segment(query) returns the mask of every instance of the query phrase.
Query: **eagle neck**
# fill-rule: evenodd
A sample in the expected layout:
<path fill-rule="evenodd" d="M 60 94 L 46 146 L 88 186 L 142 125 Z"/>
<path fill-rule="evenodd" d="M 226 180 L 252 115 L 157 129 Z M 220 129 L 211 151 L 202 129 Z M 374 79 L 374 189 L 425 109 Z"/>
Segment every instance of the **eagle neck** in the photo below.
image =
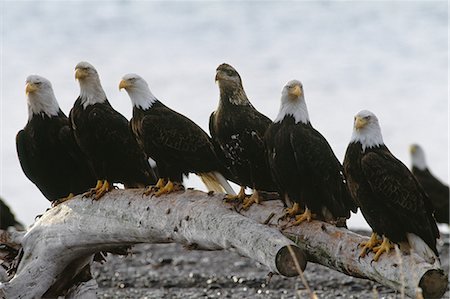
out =
<path fill-rule="evenodd" d="M 225 105 L 225 104 L 229 103 L 236 106 L 252 106 L 242 86 L 234 86 L 232 87 L 228 87 L 220 88 L 220 100 L 221 104 Z"/>
<path fill-rule="evenodd" d="M 278 114 L 274 122 L 279 124 L 285 117 L 289 115 L 294 118 L 296 124 L 302 122 L 300 123 L 306 124 L 310 123 L 309 115 L 305 100 L 303 96 L 296 99 L 290 99 L 286 96 L 283 95 L 282 97 L 280 109 Z"/>
<path fill-rule="evenodd" d="M 55 96 L 53 90 L 46 91 L 41 91 L 38 93 L 30 93 L 27 100 L 28 108 L 28 122 L 32 119 L 34 115 L 49 116 L 47 117 L 57 116 L 60 110 L 60 108 Z"/>
<path fill-rule="evenodd" d="M 354 129 L 351 139 L 351 142 L 357 143 L 358 142 L 360 143 L 362 148 L 362 152 L 365 152 L 366 148 L 367 149 L 383 146 L 384 144 L 383 140 L 379 126 L 367 126 L 367 127 L 360 129 Z"/>
<path fill-rule="evenodd" d="M 135 88 L 127 90 L 134 107 L 144 110 L 150 109 L 157 100 L 157 99 L 151 92 L 148 88 L 146 89 L 140 89 Z"/>
<path fill-rule="evenodd" d="M 80 97 L 84 110 L 87 106 L 99 103 L 103 103 L 107 101 L 106 95 L 101 85 L 100 81 L 98 77 L 92 79 L 86 80 L 87 79 L 80 80 Z"/>

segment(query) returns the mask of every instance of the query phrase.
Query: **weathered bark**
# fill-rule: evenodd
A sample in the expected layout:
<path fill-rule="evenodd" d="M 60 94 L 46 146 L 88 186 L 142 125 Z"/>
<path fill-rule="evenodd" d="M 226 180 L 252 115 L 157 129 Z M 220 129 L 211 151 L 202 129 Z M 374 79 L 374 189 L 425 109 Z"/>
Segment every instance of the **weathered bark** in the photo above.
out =
<path fill-rule="evenodd" d="M 130 245 L 138 243 L 160 243 L 175 242 L 187 245 L 192 248 L 215 250 L 224 249 L 234 250 L 267 266 L 271 271 L 290 276 L 296 273 L 293 261 L 286 247 L 290 242 L 280 234 L 277 222 L 283 212 L 283 204 L 278 201 L 272 201 L 253 206 L 247 211 L 236 212 L 232 205 L 222 202 L 223 195 L 210 196 L 200 191 L 189 191 L 158 197 L 142 197 L 142 190 L 114 190 L 97 202 L 77 197 L 48 211 L 31 227 L 21 242 L 25 253 L 14 278 L 1 286 L 0 292 L 9 297 L 25 298 L 42 295 L 61 278 L 64 268 L 76 258 L 87 258 L 94 252 L 111 249 L 120 245 Z M 318 220 L 295 227 L 290 227 L 283 230 L 283 234 L 299 245 L 294 247 L 303 268 L 306 264 L 300 248 L 304 250 L 309 261 L 315 262 L 352 276 L 373 280 L 413 297 L 422 287 L 424 298 L 440 298 L 444 294 L 447 284 L 447 278 L 438 264 L 430 265 L 414 253 L 394 252 L 382 256 L 378 262 L 371 262 L 373 255 L 358 259 L 359 249 L 358 244 L 367 238 L 354 233 L 344 228 L 338 228 Z"/>
<path fill-rule="evenodd" d="M 438 261 L 433 265 L 426 262 L 415 253 L 392 250 L 389 254 L 385 254 L 376 262 L 371 261 L 374 255 L 370 253 L 363 258 L 358 258 L 361 249 L 358 245 L 363 241 L 369 239 L 346 229 L 337 227 L 320 221 L 313 221 L 293 227 L 289 227 L 283 230 L 283 234 L 290 238 L 306 252 L 308 261 L 317 263 L 351 276 L 361 278 L 370 279 L 414 298 L 421 292 L 424 298 L 441 298 L 447 289 L 448 278 L 440 266 Z M 264 221 L 271 213 L 275 212 L 272 218 L 274 223 L 282 216 L 282 203 L 274 201 L 265 202 L 261 205 L 255 205 L 248 211 L 242 211 L 243 215 L 260 222 Z"/>
<path fill-rule="evenodd" d="M 104 250 L 108 251 L 118 246 L 131 245 L 139 243 L 169 243 L 174 242 L 184 244 L 191 248 L 211 250 L 233 250 L 245 256 L 250 257 L 267 266 L 269 270 L 286 276 L 293 276 L 297 275 L 293 259 L 287 250 L 287 246 L 292 246 L 303 269 L 307 266 L 305 256 L 298 246 L 274 228 L 266 226 L 235 212 L 233 207 L 222 202 L 223 194 L 212 197 L 200 191 L 188 191 L 155 198 L 142 196 L 142 190 L 113 190 L 97 202 L 79 196 L 48 211 L 31 227 L 21 241 L 24 253 L 16 274 L 10 281 L 2 285 L 0 291 L 8 298 L 34 298 L 49 295 L 48 290 L 58 290 L 71 279 L 89 262 L 93 253 Z"/>

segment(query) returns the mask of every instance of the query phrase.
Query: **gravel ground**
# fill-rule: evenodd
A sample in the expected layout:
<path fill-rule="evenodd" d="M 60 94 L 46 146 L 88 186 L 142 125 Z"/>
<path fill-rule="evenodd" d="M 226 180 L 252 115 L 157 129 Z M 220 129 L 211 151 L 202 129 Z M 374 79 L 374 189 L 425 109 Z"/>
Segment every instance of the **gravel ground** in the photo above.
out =
<path fill-rule="evenodd" d="M 107 262 L 102 265 L 96 264 L 93 268 L 93 275 L 97 280 L 99 287 L 98 298 L 308 298 L 308 292 L 298 278 L 286 278 L 274 275 L 268 282 L 268 272 L 265 267 L 249 259 L 228 251 L 202 251 L 188 250 L 177 244 L 143 244 L 135 246 L 132 250 L 132 254 L 126 257 L 108 255 Z M 370 281 L 351 277 L 317 264 L 308 263 L 305 273 L 306 279 L 319 298 L 396 298 L 401 296 L 390 289 Z M 449 266 L 449 235 L 444 236 L 445 242 L 440 242 L 439 249 L 444 269 L 448 274 Z M 450 298 L 448 290 L 444 298 Z"/>

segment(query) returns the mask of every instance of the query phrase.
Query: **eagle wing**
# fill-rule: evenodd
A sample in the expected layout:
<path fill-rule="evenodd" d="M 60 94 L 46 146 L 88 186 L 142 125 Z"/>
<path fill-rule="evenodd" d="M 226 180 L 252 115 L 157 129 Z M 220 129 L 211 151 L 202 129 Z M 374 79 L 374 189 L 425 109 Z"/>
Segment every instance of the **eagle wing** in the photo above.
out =
<path fill-rule="evenodd" d="M 131 136 L 129 129 L 128 120 L 122 115 L 113 109 L 109 104 L 104 103 L 102 104 L 96 104 L 90 111 L 88 116 L 89 122 L 96 122 L 95 134 L 95 138 L 101 138 L 106 141 L 111 140 L 116 140 L 119 136 L 128 140 Z"/>
<path fill-rule="evenodd" d="M 78 98 L 70 112 L 69 117 L 72 129 L 75 132 L 79 132 L 74 134 L 78 144 L 82 145 L 84 142 L 78 139 L 89 137 L 89 139 L 96 140 L 102 140 L 102 144 L 109 146 L 118 142 L 117 140 L 124 138 L 128 139 L 132 136 L 129 133 L 128 120 L 122 115 L 113 109 L 109 102 L 99 103 L 83 108 L 81 102 L 80 98 Z M 85 134 L 88 130 L 89 134 Z"/>
<path fill-rule="evenodd" d="M 86 159 L 83 155 L 76 142 L 74 135 L 70 126 L 68 120 L 67 120 L 62 123 L 58 133 L 58 138 L 61 144 L 64 148 L 75 161 L 79 161 L 81 159 Z"/>
<path fill-rule="evenodd" d="M 23 130 L 20 130 L 16 136 L 16 147 L 19 160 L 21 166 L 23 171 L 28 178 L 33 182 L 35 182 L 35 178 L 33 177 L 31 169 L 34 158 L 32 144 L 33 143 L 29 142 L 27 133 Z"/>
<path fill-rule="evenodd" d="M 264 141 L 264 137 L 266 132 L 268 128 L 272 123 L 270 119 L 252 107 L 248 113 L 247 112 L 248 121 L 251 125 L 252 129 L 251 132 L 249 129 L 248 133 L 251 137 L 252 142 L 255 144 L 258 149 L 264 151 L 265 146 Z"/>
<path fill-rule="evenodd" d="M 423 171 L 413 168 L 413 173 L 423 187 L 425 191 L 428 195 L 435 209 L 435 217 L 438 222 L 445 223 L 449 223 L 449 186 L 444 184 L 431 174 L 432 173 L 428 170 Z"/>
<path fill-rule="evenodd" d="M 16 137 L 16 146 L 19 159 L 22 169 L 25 174 L 30 181 L 34 183 L 47 199 L 52 200 L 54 196 L 54 192 L 52 182 L 52 177 L 48 175 L 45 175 L 48 169 L 42 168 L 42 161 L 38 157 L 38 149 L 33 140 L 29 135 L 28 131 L 20 130 Z"/>
<path fill-rule="evenodd" d="M 118 112 L 112 108 L 108 101 L 91 105 L 84 110 L 78 99 L 70 113 L 71 125 L 75 133 L 75 137 L 81 149 L 91 162 L 97 175 L 110 177 L 110 180 L 121 182 L 127 187 L 139 187 L 155 181 L 148 162 L 139 147 L 130 129 L 128 120 Z M 111 165 L 108 169 L 107 173 L 99 173 L 106 171 L 105 164 Z M 97 145 L 94 147 L 88 145 L 93 143 Z"/>
<path fill-rule="evenodd" d="M 67 120 L 65 123 L 59 130 L 58 138 L 62 147 L 68 154 L 66 162 L 66 167 L 70 168 L 71 174 L 71 192 L 77 194 L 80 192 L 86 191 L 89 188 L 94 184 L 96 180 L 92 166 L 87 158 L 83 153 L 77 144 L 71 128 Z"/>
<path fill-rule="evenodd" d="M 309 178 L 314 178 L 311 183 L 315 185 L 316 189 L 320 191 L 328 201 L 326 204 L 329 209 L 331 208 L 335 216 L 350 216 L 349 210 L 356 212 L 357 208 L 356 204 L 352 199 L 348 191 L 343 173 L 343 167 L 335 155 L 331 147 L 322 134 L 309 125 L 297 125 L 291 133 L 291 144 L 298 169 L 299 168 L 300 173 L 307 173 Z"/>
<path fill-rule="evenodd" d="M 229 147 L 233 153 L 235 151 L 233 158 L 238 163 L 246 164 L 250 161 L 261 163 L 265 163 L 265 151 L 264 136 L 267 129 L 271 123 L 271 120 L 264 115 L 260 113 L 252 107 L 248 106 L 240 107 L 239 116 L 241 117 L 232 118 L 228 121 L 232 122 L 231 126 L 233 129 Z"/>
<path fill-rule="evenodd" d="M 423 171 L 412 168 L 412 172 L 424 189 L 430 198 L 440 198 L 443 200 L 440 202 L 433 202 L 433 205 L 438 205 L 435 207 L 445 207 L 445 204 L 448 208 L 449 190 L 449 186 L 444 184 L 431 173 L 428 169 Z"/>
<path fill-rule="evenodd" d="M 241 184 L 238 178 L 233 171 L 231 166 L 228 162 L 227 164 L 227 159 L 224 152 L 221 147 L 218 141 L 218 138 L 216 134 L 215 123 L 215 112 L 212 112 L 209 119 L 209 130 L 211 137 L 210 139 L 214 148 L 214 151 L 219 161 L 220 165 L 220 173 L 224 175 L 226 179 L 231 181 L 237 184 Z"/>
<path fill-rule="evenodd" d="M 406 166 L 388 152 L 379 152 L 369 152 L 362 157 L 361 162 L 361 168 L 373 192 L 378 195 L 379 199 L 391 209 L 399 209 L 407 213 L 414 213 L 424 210 L 426 196 L 422 189 L 418 184 L 416 180 L 409 171 Z"/>
<path fill-rule="evenodd" d="M 215 143 L 218 143 L 214 140 L 217 138 L 216 134 L 216 130 L 214 125 L 215 121 L 215 111 L 213 111 L 210 116 L 209 119 L 209 129 L 212 139 Z"/>
<path fill-rule="evenodd" d="M 428 243 L 439 236 L 439 232 L 432 214 L 433 210 L 431 203 L 420 185 L 412 174 L 404 164 L 396 158 L 386 149 L 366 153 L 361 160 L 361 165 L 362 171 L 370 187 L 379 201 L 379 205 L 389 210 L 390 214 L 396 215 L 404 225 L 407 231 L 417 234 Z"/>
<path fill-rule="evenodd" d="M 209 119 L 209 131 L 211 135 L 211 141 L 213 145 L 215 153 L 220 160 L 221 161 L 225 161 L 225 156 L 223 151 L 218 141 L 218 137 L 216 132 L 215 123 L 216 119 L 215 112 L 212 112 Z"/>
<path fill-rule="evenodd" d="M 165 155 L 172 158 L 181 158 L 186 161 L 192 161 L 192 163 L 197 163 L 208 160 L 216 165 L 218 161 L 214 151 L 214 147 L 209 136 L 201 128 L 188 118 L 166 107 L 161 108 L 168 111 L 158 111 L 158 113 L 149 113 L 142 117 L 139 125 L 134 128 L 135 135 L 142 136 L 145 130 L 145 142 L 151 142 L 152 146 Z"/>
<path fill-rule="evenodd" d="M 273 183 L 271 178 L 268 164 L 265 153 L 264 134 L 271 122 L 269 118 L 260 113 L 251 106 L 231 106 L 229 110 L 214 112 L 210 117 L 209 127 L 216 151 L 220 153 L 218 157 L 231 173 L 231 181 L 238 182 L 241 186 L 245 185 L 266 190 L 274 190 Z"/>

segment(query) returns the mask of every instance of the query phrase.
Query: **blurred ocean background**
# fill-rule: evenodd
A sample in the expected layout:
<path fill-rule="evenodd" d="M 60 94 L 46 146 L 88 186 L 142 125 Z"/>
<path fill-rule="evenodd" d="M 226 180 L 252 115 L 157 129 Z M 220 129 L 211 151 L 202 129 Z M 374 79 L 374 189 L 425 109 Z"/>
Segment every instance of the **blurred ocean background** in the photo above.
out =
<path fill-rule="evenodd" d="M 429 166 L 434 174 L 448 183 L 448 5 L 446 1 L 316 2 L 222 2 L 66 1 L 1 1 L 1 11 L 1 162 L 0 193 L 23 223 L 31 224 L 36 216 L 49 207 L 49 203 L 21 171 L 15 148 L 15 135 L 27 122 L 27 108 L 24 88 L 26 76 L 38 73 L 51 81 L 61 107 L 67 115 L 79 93 L 78 83 L 74 80 L 74 67 L 81 60 L 89 61 L 96 67 L 111 104 L 126 117 L 131 117 L 131 104 L 127 94 L 118 90 L 119 79 L 126 73 L 134 72 L 144 77 L 155 95 L 167 105 L 190 118 L 207 131 L 209 115 L 218 104 L 218 88 L 214 81 L 216 67 L 223 62 L 233 65 L 241 75 L 246 92 L 255 107 L 273 120 L 278 112 L 281 89 L 286 82 L 294 78 L 302 81 L 312 124 L 326 137 L 338 157 L 342 160 L 351 135 L 353 116 L 362 109 L 372 110 L 379 117 L 385 142 L 394 154 L 409 167 L 410 163 L 408 148 L 411 143 L 419 143 L 425 150 Z M 369 228 L 359 213 L 350 219 L 350 228 Z M 186 186 L 205 189 L 199 180 L 192 174 Z"/>

